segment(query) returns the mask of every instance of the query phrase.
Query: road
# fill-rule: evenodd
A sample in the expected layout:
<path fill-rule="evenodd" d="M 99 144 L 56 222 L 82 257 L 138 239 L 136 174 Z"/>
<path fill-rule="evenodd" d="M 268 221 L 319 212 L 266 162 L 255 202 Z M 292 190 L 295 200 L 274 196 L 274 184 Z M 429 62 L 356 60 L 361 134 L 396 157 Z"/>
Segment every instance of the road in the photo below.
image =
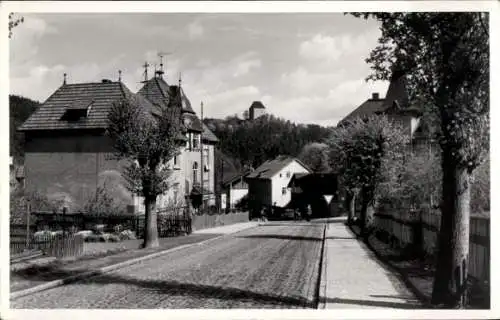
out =
<path fill-rule="evenodd" d="M 275 222 L 253 228 L 199 245 L 189 247 L 106 274 L 16 299 L 11 301 L 11 308 L 145 308 L 316 308 L 318 280 L 324 225 L 320 223 L 290 222 Z"/>

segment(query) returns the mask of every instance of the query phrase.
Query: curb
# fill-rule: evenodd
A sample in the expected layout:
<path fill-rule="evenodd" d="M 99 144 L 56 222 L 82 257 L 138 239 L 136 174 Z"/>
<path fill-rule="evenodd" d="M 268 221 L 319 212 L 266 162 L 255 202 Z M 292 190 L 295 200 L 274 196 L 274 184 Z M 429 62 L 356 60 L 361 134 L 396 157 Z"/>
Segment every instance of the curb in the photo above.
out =
<path fill-rule="evenodd" d="M 326 224 L 324 228 L 323 237 L 323 245 L 321 258 L 320 271 L 320 276 L 318 300 L 318 304 L 317 309 L 326 309 L 326 302 L 327 280 L 327 258 L 326 229 L 329 228 L 329 224 Z"/>
<path fill-rule="evenodd" d="M 189 247 L 205 244 L 225 237 L 257 226 L 249 226 L 249 227 L 232 233 L 224 234 L 199 242 L 191 243 L 168 249 L 140 257 L 125 261 L 112 265 L 81 273 L 61 279 L 55 280 L 39 285 L 26 289 L 20 290 L 10 293 L 10 300 L 16 299 L 28 295 L 54 288 L 87 278 L 95 276 L 138 263 L 147 260 L 154 258 L 179 250 Z"/>
<path fill-rule="evenodd" d="M 405 285 L 415 296 L 422 304 L 423 307 L 429 309 L 434 309 L 434 307 L 430 304 L 430 300 L 428 296 L 423 293 L 410 281 L 406 272 L 396 266 L 392 264 L 379 253 L 371 244 L 368 240 L 366 242 L 359 238 L 359 241 L 363 243 L 376 257 L 381 263 L 387 267 L 394 273 L 398 276 L 398 277 Z M 357 236 L 357 234 L 352 228 L 352 226 L 348 226 L 350 231 Z"/>

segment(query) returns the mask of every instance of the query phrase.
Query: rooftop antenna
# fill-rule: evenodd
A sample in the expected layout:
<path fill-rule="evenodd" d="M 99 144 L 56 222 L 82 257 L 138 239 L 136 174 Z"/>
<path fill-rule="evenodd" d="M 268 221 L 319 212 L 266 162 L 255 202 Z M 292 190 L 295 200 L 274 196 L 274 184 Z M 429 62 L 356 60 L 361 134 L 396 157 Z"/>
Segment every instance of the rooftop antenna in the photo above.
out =
<path fill-rule="evenodd" d="M 171 54 L 170 52 L 160 52 L 159 51 L 158 56 L 160 59 L 160 61 L 159 70 L 154 72 L 160 77 L 162 77 L 164 73 L 163 64 L 163 57 L 164 57 Z"/>
<path fill-rule="evenodd" d="M 121 81 L 121 77 L 122 71 L 120 70 L 118 70 L 118 75 L 119 73 L 118 80 L 120 83 Z"/>
<path fill-rule="evenodd" d="M 66 85 L 67 79 L 67 73 L 64 73 L 63 76 L 63 85 Z"/>
<path fill-rule="evenodd" d="M 144 68 L 144 79 L 143 83 L 146 83 L 148 80 L 148 67 L 150 66 L 146 61 L 143 66 Z"/>
<path fill-rule="evenodd" d="M 179 76 L 178 83 L 179 88 L 181 88 L 182 80 L 182 74 L 183 73 L 179 72 Z"/>

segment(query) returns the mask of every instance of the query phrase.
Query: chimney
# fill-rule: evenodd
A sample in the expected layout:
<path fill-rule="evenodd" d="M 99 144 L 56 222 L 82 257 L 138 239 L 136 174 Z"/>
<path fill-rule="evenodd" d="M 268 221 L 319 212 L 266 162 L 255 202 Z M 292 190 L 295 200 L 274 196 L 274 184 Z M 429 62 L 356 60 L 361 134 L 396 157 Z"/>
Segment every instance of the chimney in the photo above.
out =
<path fill-rule="evenodd" d="M 372 100 L 379 100 L 380 98 L 379 97 L 379 93 L 378 92 L 376 93 L 372 93 Z"/>
<path fill-rule="evenodd" d="M 102 79 L 102 83 L 112 83 L 112 81 L 108 79 Z"/>

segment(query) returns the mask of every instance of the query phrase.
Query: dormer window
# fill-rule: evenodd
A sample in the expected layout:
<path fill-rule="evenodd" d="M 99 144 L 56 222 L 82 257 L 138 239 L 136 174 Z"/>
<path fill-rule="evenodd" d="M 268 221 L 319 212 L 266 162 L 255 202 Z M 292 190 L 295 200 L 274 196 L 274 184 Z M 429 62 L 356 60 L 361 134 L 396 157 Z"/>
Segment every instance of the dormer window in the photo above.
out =
<path fill-rule="evenodd" d="M 65 121 L 74 122 L 78 121 L 83 118 L 87 118 L 89 115 L 93 104 L 93 100 L 77 100 L 70 104 L 71 105 L 66 106 L 66 110 L 61 119 Z"/>

